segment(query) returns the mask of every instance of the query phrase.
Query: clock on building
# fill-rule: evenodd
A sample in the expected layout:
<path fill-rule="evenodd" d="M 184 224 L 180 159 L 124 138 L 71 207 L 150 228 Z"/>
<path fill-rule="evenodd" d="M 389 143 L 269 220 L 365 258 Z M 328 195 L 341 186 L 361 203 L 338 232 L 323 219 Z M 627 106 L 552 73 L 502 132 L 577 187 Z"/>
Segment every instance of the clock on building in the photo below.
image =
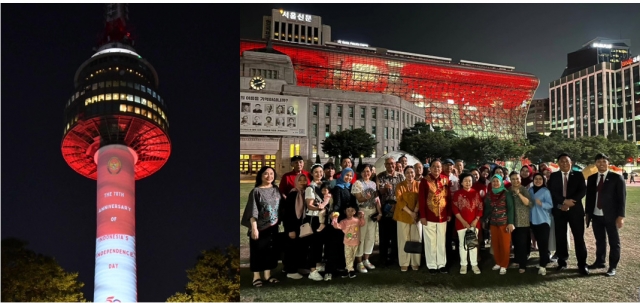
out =
<path fill-rule="evenodd" d="M 250 84 L 251 88 L 257 90 L 261 90 L 265 88 L 266 86 L 266 82 L 262 77 L 258 76 L 255 77 L 250 80 Z"/>

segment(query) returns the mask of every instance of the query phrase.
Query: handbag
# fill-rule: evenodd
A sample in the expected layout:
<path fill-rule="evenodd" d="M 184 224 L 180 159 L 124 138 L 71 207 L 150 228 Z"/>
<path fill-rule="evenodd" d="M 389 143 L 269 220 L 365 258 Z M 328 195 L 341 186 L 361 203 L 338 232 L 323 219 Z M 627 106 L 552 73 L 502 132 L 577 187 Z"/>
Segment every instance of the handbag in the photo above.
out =
<path fill-rule="evenodd" d="M 305 223 L 300 226 L 300 230 L 299 237 L 302 238 L 313 234 L 313 232 L 310 223 Z"/>
<path fill-rule="evenodd" d="M 465 233 L 464 240 L 464 246 L 465 250 L 471 250 L 478 247 L 479 243 L 478 242 L 478 238 L 476 234 L 476 229 L 475 227 L 472 229 L 467 229 Z"/>
<path fill-rule="evenodd" d="M 422 245 L 421 241 L 414 241 L 408 240 L 412 238 L 410 236 L 411 232 L 411 228 L 409 228 L 409 231 L 407 235 L 407 239 L 409 239 L 405 242 L 404 249 L 405 253 L 414 254 L 421 254 L 422 250 Z"/>
<path fill-rule="evenodd" d="M 377 217 L 379 214 L 376 210 L 376 213 L 372 213 L 374 214 L 370 215 L 370 219 L 374 222 L 377 222 Z"/>

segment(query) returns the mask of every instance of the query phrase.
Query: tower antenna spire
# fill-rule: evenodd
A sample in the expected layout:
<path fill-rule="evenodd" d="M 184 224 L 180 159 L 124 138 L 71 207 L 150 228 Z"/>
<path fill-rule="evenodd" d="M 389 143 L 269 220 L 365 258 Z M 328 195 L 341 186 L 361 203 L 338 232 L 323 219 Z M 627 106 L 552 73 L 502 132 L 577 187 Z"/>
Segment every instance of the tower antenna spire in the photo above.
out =
<path fill-rule="evenodd" d="M 110 3 L 105 5 L 105 11 L 104 16 L 105 24 L 105 28 L 99 43 L 98 48 L 109 43 L 120 43 L 126 45 L 133 46 L 134 42 L 128 29 L 127 30 L 128 12 L 128 4 L 124 3 Z"/>

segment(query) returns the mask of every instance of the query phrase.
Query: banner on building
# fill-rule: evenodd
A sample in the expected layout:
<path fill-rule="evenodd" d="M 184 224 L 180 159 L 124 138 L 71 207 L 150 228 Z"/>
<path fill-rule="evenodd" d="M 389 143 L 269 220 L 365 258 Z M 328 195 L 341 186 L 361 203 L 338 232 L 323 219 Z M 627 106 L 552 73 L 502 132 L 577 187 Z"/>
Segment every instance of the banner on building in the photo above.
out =
<path fill-rule="evenodd" d="M 285 136 L 307 136 L 308 97 L 303 97 L 265 94 L 245 93 L 240 92 L 240 135 L 262 135 Z"/>

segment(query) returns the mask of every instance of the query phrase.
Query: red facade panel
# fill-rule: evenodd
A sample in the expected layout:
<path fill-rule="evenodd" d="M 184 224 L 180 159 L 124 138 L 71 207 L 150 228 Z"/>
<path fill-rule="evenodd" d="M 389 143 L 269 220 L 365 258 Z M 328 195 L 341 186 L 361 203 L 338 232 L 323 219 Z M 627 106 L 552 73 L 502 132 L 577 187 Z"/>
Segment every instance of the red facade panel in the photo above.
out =
<path fill-rule="evenodd" d="M 425 108 L 425 122 L 449 130 L 453 130 L 462 136 L 474 135 L 478 137 L 497 136 L 503 138 L 520 138 L 524 136 L 525 122 L 528 105 L 539 83 L 538 79 L 531 75 L 476 69 L 447 63 L 441 64 L 405 59 L 382 55 L 360 53 L 357 49 L 352 53 L 327 47 L 311 47 L 299 45 L 287 45 L 275 44 L 273 48 L 291 57 L 298 85 L 319 88 L 389 94 L 397 96 Z M 240 55 L 247 50 L 264 48 L 266 43 L 248 41 L 240 41 Z"/>

